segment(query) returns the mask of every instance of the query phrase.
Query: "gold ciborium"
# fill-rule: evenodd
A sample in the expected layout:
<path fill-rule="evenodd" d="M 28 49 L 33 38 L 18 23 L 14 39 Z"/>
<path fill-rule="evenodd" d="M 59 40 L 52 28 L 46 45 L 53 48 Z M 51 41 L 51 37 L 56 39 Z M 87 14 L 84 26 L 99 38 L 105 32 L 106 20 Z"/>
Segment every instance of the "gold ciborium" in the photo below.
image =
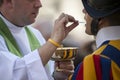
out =
<path fill-rule="evenodd" d="M 51 58 L 51 59 L 55 61 L 59 61 L 72 60 L 74 59 L 78 50 L 78 47 L 61 47 L 57 48 L 57 49 Z"/>

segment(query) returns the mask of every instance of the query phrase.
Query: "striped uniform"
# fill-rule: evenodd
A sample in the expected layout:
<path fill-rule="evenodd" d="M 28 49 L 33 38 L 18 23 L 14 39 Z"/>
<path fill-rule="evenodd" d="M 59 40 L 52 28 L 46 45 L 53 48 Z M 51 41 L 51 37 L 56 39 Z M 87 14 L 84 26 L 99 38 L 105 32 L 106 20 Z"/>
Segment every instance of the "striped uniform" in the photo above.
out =
<path fill-rule="evenodd" d="M 83 62 L 79 64 L 74 74 L 73 75 L 72 80 L 120 80 L 120 40 L 112 40 L 108 41 L 105 41 L 94 53 L 89 55 L 84 58 Z"/>

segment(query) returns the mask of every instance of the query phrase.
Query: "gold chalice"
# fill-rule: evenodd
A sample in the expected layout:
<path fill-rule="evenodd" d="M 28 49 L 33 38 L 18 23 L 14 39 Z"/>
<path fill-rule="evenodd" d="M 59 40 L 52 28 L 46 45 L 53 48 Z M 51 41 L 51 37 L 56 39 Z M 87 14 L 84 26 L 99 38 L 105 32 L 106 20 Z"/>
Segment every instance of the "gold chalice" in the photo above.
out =
<path fill-rule="evenodd" d="M 78 47 L 61 47 L 57 48 L 57 49 L 51 58 L 51 59 L 55 61 L 59 61 L 72 60 L 74 59 L 78 50 Z"/>
<path fill-rule="evenodd" d="M 59 63 L 61 61 L 65 61 L 70 60 L 68 61 L 74 60 L 76 55 L 78 51 L 78 47 L 61 47 L 57 48 L 57 49 L 51 58 L 51 60 L 55 61 Z M 60 65 L 58 65 L 55 70 L 58 71 L 64 71 L 64 69 L 60 69 L 59 66 Z M 74 70 L 73 70 L 69 72 L 74 72 Z"/>

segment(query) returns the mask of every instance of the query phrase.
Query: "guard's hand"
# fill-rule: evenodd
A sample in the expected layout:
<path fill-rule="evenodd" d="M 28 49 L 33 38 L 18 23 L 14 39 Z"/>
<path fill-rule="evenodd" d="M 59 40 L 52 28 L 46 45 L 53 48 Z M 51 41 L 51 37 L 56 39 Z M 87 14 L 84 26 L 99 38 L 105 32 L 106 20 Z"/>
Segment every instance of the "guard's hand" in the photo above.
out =
<path fill-rule="evenodd" d="M 69 76 L 73 74 L 74 70 L 74 64 L 72 60 L 68 60 L 70 61 L 56 61 L 55 64 L 55 70 L 53 74 L 53 76 L 55 79 L 56 80 L 67 80 Z"/>

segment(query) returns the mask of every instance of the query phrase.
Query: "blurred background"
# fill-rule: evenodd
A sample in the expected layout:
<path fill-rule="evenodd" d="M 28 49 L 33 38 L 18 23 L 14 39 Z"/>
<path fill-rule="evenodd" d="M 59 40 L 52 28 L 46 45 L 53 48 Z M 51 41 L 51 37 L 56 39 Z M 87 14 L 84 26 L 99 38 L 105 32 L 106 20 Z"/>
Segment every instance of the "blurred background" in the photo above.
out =
<path fill-rule="evenodd" d="M 54 24 L 55 19 L 59 17 L 58 16 L 62 13 L 70 14 L 71 15 L 75 17 L 75 19 L 79 20 L 81 22 L 85 22 L 84 18 L 84 14 L 82 12 L 83 6 L 81 2 L 81 0 L 41 0 L 42 4 L 42 8 L 40 8 L 38 17 L 36 18 L 36 22 L 33 24 L 32 25 L 39 30 L 40 30 L 46 40 L 49 38 Z M 87 35 L 85 32 L 85 28 L 84 24 L 86 23 L 80 23 L 78 27 L 77 27 L 71 32 L 70 33 L 64 41 L 62 42 L 63 46 L 79 47 L 79 48 L 75 61 L 75 67 L 83 58 L 83 57 L 91 53 L 92 53 L 95 48 L 95 46 L 94 37 L 92 36 Z"/>

